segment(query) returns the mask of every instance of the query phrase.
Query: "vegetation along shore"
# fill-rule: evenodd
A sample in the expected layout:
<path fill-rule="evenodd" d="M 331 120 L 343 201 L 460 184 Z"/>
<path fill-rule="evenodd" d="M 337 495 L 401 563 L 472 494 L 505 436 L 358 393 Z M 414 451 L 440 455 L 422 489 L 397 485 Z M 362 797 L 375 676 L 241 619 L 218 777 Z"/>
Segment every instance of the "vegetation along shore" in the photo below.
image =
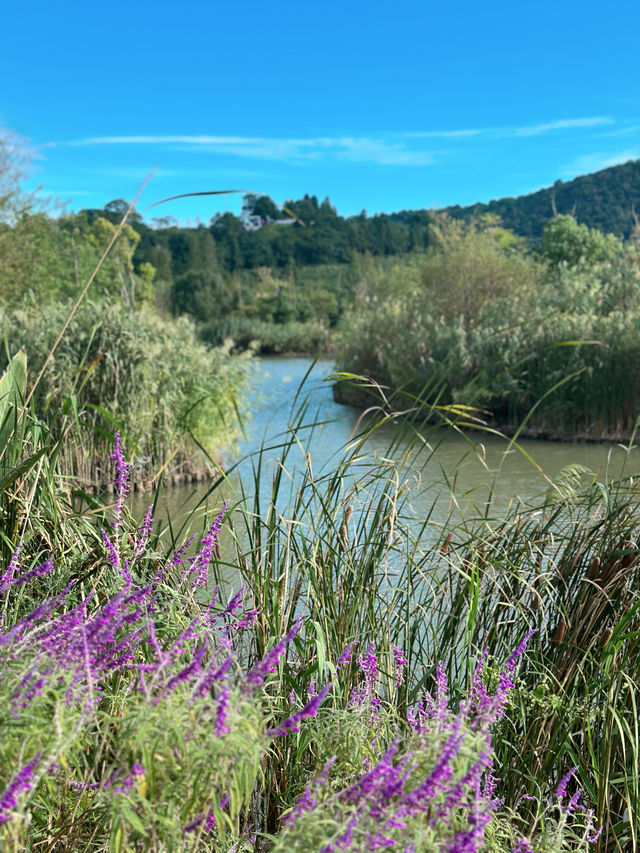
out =
<path fill-rule="evenodd" d="M 636 228 L 606 233 L 561 212 L 525 238 L 485 211 L 479 216 L 425 212 L 341 220 L 330 205 L 306 198 L 289 206 L 294 224 L 277 224 L 285 212 L 264 196 L 245 199 L 245 219 L 218 217 L 208 226 L 186 229 L 168 221 L 148 225 L 122 204 L 55 218 L 35 209 L 5 151 L 0 196 L 0 702 L 0 848 L 4 851 L 285 853 L 394 850 L 427 853 L 634 853 L 640 849 L 640 746 L 638 736 L 640 495 L 633 440 L 640 403 L 640 247 Z M 564 469 L 536 501 L 496 505 L 488 494 L 458 513 L 455 470 L 442 472 L 451 512 L 413 511 L 420 480 L 409 464 L 436 457 L 443 428 L 514 433 L 504 450 L 513 450 L 524 429 L 561 436 L 627 439 L 623 471 Z M 313 466 L 309 400 L 295 394 L 285 433 L 252 458 L 253 476 L 234 484 L 221 469 L 247 417 L 253 352 L 327 352 L 337 355 L 338 381 L 376 390 L 370 416 L 358 419 L 346 447 L 336 448 L 330 465 Z M 210 514 L 156 528 L 157 490 L 140 519 L 129 511 L 132 482 L 155 489 L 161 479 L 206 476 Z M 371 438 L 390 422 L 400 424 L 384 452 L 372 451 Z"/>

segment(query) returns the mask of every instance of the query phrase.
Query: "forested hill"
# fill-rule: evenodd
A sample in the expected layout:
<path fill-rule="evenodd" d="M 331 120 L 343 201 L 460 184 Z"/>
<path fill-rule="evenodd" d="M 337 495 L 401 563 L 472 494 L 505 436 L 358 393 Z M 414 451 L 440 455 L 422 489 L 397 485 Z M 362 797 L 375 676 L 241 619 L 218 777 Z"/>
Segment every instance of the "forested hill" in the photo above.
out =
<path fill-rule="evenodd" d="M 136 268 L 144 261 L 153 264 L 159 278 L 172 282 L 194 272 L 219 270 L 226 275 L 241 270 L 267 268 L 278 270 L 329 264 L 348 264 L 354 256 L 368 252 L 375 256 L 400 255 L 427 247 L 432 213 L 426 209 L 368 216 L 364 211 L 356 216 L 342 217 L 326 198 L 322 203 L 314 196 L 306 196 L 279 209 L 268 196 L 245 196 L 242 217 L 228 213 L 214 217 L 208 225 L 195 228 L 180 227 L 170 218 L 146 224 L 136 214 L 130 222 L 141 238 L 135 253 Z M 463 207 L 457 205 L 444 209 L 451 217 L 469 220 L 486 213 L 498 215 L 505 227 L 534 242 L 541 237 L 544 226 L 555 214 L 572 214 L 579 223 L 627 238 L 633 230 L 635 209 L 640 217 L 640 159 L 565 182 L 558 180 L 553 186 L 531 194 Z M 97 217 L 105 217 L 116 223 L 127 206 L 121 201 L 112 203 L 101 210 L 88 210 L 80 214 L 91 222 Z"/>
<path fill-rule="evenodd" d="M 640 160 L 634 160 L 565 182 L 559 180 L 551 187 L 523 196 L 493 200 L 486 204 L 478 203 L 467 207 L 455 206 L 447 208 L 446 212 L 453 217 L 468 220 L 486 213 L 498 215 L 504 226 L 529 239 L 536 240 L 540 238 L 544 226 L 555 214 L 572 214 L 580 223 L 627 238 L 634 227 L 634 209 L 640 217 Z"/>

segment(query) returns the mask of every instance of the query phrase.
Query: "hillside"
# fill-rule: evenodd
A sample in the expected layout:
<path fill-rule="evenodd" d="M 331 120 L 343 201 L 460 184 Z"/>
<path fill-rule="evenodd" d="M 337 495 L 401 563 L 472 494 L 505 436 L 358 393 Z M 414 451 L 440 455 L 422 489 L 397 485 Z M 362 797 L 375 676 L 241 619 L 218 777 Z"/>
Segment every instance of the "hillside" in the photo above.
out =
<path fill-rule="evenodd" d="M 554 214 L 554 209 L 559 214 L 572 214 L 579 222 L 625 238 L 629 236 L 634 226 L 634 206 L 640 216 L 640 160 L 634 160 L 565 182 L 559 180 L 551 187 L 523 196 L 493 200 L 486 204 L 477 204 L 465 207 L 455 206 L 445 209 L 452 217 L 467 219 L 487 213 L 496 214 L 502 219 L 504 226 L 529 239 L 536 240 L 540 238 L 544 226 Z"/>

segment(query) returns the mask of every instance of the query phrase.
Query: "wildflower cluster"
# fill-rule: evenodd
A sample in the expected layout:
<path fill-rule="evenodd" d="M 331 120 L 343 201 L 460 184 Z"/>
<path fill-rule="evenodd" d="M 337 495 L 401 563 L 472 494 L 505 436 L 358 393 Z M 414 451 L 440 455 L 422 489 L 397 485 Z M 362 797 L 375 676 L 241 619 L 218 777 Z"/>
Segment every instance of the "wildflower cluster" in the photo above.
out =
<path fill-rule="evenodd" d="M 269 738 L 298 730 L 301 721 L 315 714 L 330 690 L 329 684 L 317 697 L 267 734 L 260 721 L 254 696 L 278 665 L 300 623 L 243 673 L 235 651 L 234 638 L 252 626 L 258 611 L 244 607 L 242 590 L 224 604 L 217 589 L 203 602 L 210 565 L 227 506 L 226 502 L 192 556 L 188 556 L 189 541 L 152 573 L 146 554 L 153 522 L 151 507 L 132 537 L 122 537 L 124 505 L 129 488 L 130 465 L 125 461 L 119 434 L 114 449 L 116 503 L 111 536 L 103 529 L 104 559 L 112 590 L 106 596 L 104 585 L 87 586 L 72 582 L 0 632 L 0 688 L 13 722 L 13 731 L 26 731 L 30 720 L 49 720 L 39 731 L 47 744 L 47 766 L 64 779 L 64 788 L 80 797 L 99 797 L 103 805 L 116 795 L 132 798 L 147 787 L 148 738 L 165 737 L 166 721 L 184 715 L 184 730 L 178 730 L 169 756 L 174 769 L 163 769 L 193 802 L 185 821 L 208 831 L 215 827 L 211 807 L 202 808 L 202 820 L 197 820 L 198 801 L 204 806 L 214 797 L 225 807 L 224 780 L 231 784 L 235 766 L 249 763 L 255 774 Z M 0 746 L 3 767 L 10 771 L 0 801 L 0 825 L 12 825 L 37 785 L 36 768 L 42 764 L 40 751 L 11 774 L 12 763 L 21 759 L 26 745 L 12 739 Z M 79 744 L 101 717 L 115 712 L 112 730 L 139 728 L 141 733 L 135 749 L 128 738 L 126 754 L 116 749 L 110 760 L 86 770 L 83 761 L 75 770 L 69 756 L 70 744 Z M 182 769 L 194 760 L 210 762 L 216 742 L 232 734 L 236 725 L 241 729 L 242 758 L 227 747 L 217 775 L 207 768 L 209 778 L 218 780 L 211 788 L 189 794 L 182 779 Z M 39 579 L 55 569 L 51 558 L 27 571 L 20 571 L 21 542 L 0 578 L 0 594 L 5 594 L 7 606 L 16 592 Z M 170 574 L 173 585 L 169 598 L 165 581 Z M 243 799 L 233 804 L 236 811 L 243 806 Z M 196 771 L 195 778 L 207 778 L 207 774 Z M 63 753 L 65 772 L 57 759 Z M 167 610 L 173 607 L 174 618 L 167 618 Z M 186 624 L 181 616 L 192 613 Z"/>
<path fill-rule="evenodd" d="M 17 850 L 36 840 L 29 827 L 46 825 L 51 816 L 63 826 L 71 810 L 73 830 L 86 848 L 93 843 L 98 817 L 106 815 L 101 839 L 122 825 L 127 849 L 147 849 L 150 835 L 162 840 L 157 849 L 236 851 L 252 846 L 254 814 L 259 811 L 260 783 L 269 754 L 292 755 L 292 743 L 319 753 L 325 730 L 346 725 L 347 743 L 367 743 L 345 755 L 322 754 L 320 772 L 302 780 L 298 767 L 292 767 L 301 795 L 285 809 L 274 850 L 283 853 L 396 850 L 471 853 L 482 850 L 489 825 L 497 821 L 491 728 L 503 714 L 518 662 L 529 639 L 529 633 L 507 659 L 493 691 L 487 690 L 486 651 L 479 660 L 468 696 L 454 708 L 444 667 L 437 665 L 434 694 L 425 693 L 399 720 L 393 701 L 382 701 L 381 682 L 402 693 L 408 659 L 398 646 L 387 649 L 381 665 L 373 642 L 356 654 L 354 641 L 338 657 L 332 682 L 289 693 L 288 714 L 266 723 L 264 708 L 269 686 L 304 626 L 300 616 L 282 637 L 273 638 L 262 658 L 243 665 L 238 649 L 251 644 L 237 641 L 253 626 L 259 612 L 245 604 L 243 588 L 226 602 L 218 589 L 209 588 L 209 569 L 227 506 L 226 502 L 190 556 L 191 537 L 168 560 L 156 561 L 148 553 L 153 521 L 151 507 L 131 537 L 124 535 L 123 518 L 129 471 L 118 435 L 113 456 L 116 472 L 116 519 L 109 534 L 103 529 L 104 558 L 96 580 L 72 578 L 26 613 L 8 605 L 37 595 L 36 582 L 46 576 L 55 585 L 55 564 L 50 558 L 32 568 L 21 568 L 21 542 L 0 577 L 4 608 L 0 637 L 0 698 L 7 713 L 0 723 L 0 847 L 7 838 Z M 569 774 L 557 785 L 553 842 L 562 836 L 580 808 L 578 790 L 568 798 Z M 538 836 L 511 836 L 502 853 L 547 853 Z M 339 683 L 355 654 L 359 681 L 348 696 Z M 597 839 L 591 814 L 585 813 L 581 844 Z M 47 800 L 46 815 L 42 804 L 53 789 L 64 794 Z"/>
<path fill-rule="evenodd" d="M 441 851 L 445 853 L 475 853 L 485 848 L 487 826 L 499 820 L 497 813 L 501 802 L 495 798 L 497 780 L 493 773 L 494 758 L 490 730 L 503 713 L 516 667 L 530 637 L 531 631 L 509 657 L 499 674 L 496 690 L 491 694 L 485 687 L 486 652 L 479 660 L 470 692 L 455 711 L 451 705 L 446 674 L 439 664 L 436 671 L 436 689 L 434 695 L 428 693 L 407 712 L 408 737 L 391 713 L 384 710 L 376 689 L 378 660 L 372 644 L 358 659 L 363 684 L 354 692 L 350 707 L 355 711 L 367 707 L 375 743 L 379 744 L 377 761 L 365 761 L 359 772 L 349 774 L 332 759 L 319 774 L 310 780 L 294 807 L 283 816 L 283 832 L 275 849 L 280 852 L 313 850 L 322 853 L 392 850 L 407 851 Z M 520 853 L 528 850 L 526 838 L 513 838 L 513 845 L 502 849 Z M 395 648 L 396 684 L 400 683 L 396 672 L 404 666 L 404 656 Z M 586 840 L 593 841 L 592 824 L 587 821 Z M 564 810 L 569 814 L 577 802 L 575 795 Z M 391 732 L 391 740 L 384 738 L 384 732 Z M 535 846 L 535 853 L 548 848 Z"/>

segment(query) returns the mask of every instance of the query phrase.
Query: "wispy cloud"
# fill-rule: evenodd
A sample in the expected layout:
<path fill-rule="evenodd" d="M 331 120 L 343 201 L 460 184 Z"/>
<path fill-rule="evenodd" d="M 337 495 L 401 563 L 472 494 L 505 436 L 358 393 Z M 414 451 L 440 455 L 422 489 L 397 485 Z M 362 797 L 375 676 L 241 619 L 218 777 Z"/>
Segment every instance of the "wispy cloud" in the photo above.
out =
<path fill-rule="evenodd" d="M 617 152 L 598 152 L 579 157 L 571 163 L 562 168 L 563 175 L 567 177 L 573 177 L 580 174 L 594 172 L 640 158 L 640 147 L 636 147 Z"/>
<path fill-rule="evenodd" d="M 599 116 L 601 117 L 586 117 L 566 119 L 561 119 L 533 125 L 519 126 L 493 126 L 482 128 L 451 130 L 434 130 L 411 132 L 404 135 L 408 138 L 436 138 L 459 139 L 487 136 L 494 138 L 526 137 L 535 136 L 555 131 L 570 131 L 576 129 L 595 127 L 614 124 L 614 120 L 609 117 Z"/>
<path fill-rule="evenodd" d="M 90 137 L 73 141 L 70 145 L 79 146 L 120 145 L 166 147 L 176 150 L 188 150 L 224 154 L 247 158 L 267 160 L 294 160 L 305 161 L 331 158 L 353 162 L 370 162 L 386 165 L 419 166 L 432 164 L 435 155 L 433 151 L 416 150 L 410 147 L 401 139 L 392 140 L 381 138 L 355 136 L 294 138 L 194 135 L 141 135 L 127 136 Z"/>
<path fill-rule="evenodd" d="M 470 140 L 480 137 L 499 138 L 531 137 L 551 132 L 567 131 L 613 124 L 613 119 L 606 117 L 585 117 L 559 120 L 528 126 L 498 127 L 413 131 L 358 136 L 350 135 L 338 136 L 284 137 L 226 135 L 187 135 L 181 134 L 159 135 L 128 135 L 87 137 L 66 143 L 76 147 L 107 146 L 143 146 L 164 149 L 218 154 L 257 160 L 299 162 L 328 161 L 370 163 L 392 166 L 429 166 L 450 152 L 425 149 L 418 140 L 446 139 L 452 142 Z"/>
<path fill-rule="evenodd" d="M 529 126 L 518 127 L 514 129 L 515 135 L 520 136 L 534 136 L 557 130 L 567 130 L 613 124 L 614 120 L 609 117 L 584 117 L 586 118 L 563 119 L 545 123 Z"/>
<path fill-rule="evenodd" d="M 489 129 L 462 129 L 458 130 L 434 130 L 409 132 L 403 135 L 408 138 L 445 138 L 449 139 L 466 138 L 477 136 L 484 133 L 488 133 Z"/>

